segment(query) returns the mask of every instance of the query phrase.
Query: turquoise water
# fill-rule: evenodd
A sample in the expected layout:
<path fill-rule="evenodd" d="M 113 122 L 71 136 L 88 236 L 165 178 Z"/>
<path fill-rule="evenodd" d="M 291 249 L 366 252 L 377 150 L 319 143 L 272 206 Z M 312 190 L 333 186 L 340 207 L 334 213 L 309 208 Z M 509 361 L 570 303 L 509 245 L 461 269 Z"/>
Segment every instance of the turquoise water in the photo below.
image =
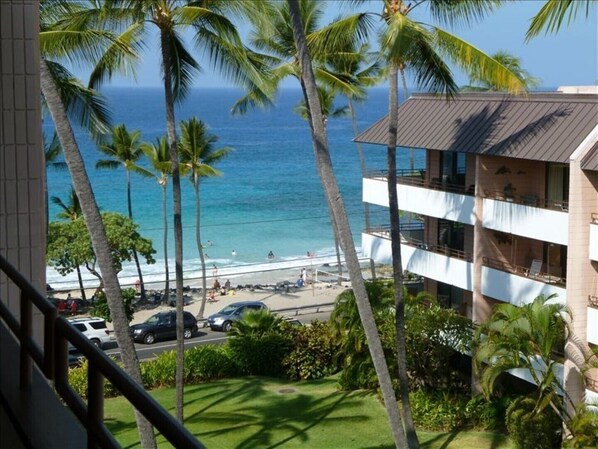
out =
<path fill-rule="evenodd" d="M 212 241 L 214 245 L 206 249 L 210 262 L 221 266 L 260 263 L 267 262 L 267 253 L 272 250 L 278 261 L 304 257 L 308 251 L 323 255 L 334 254 L 334 241 L 323 192 L 316 170 L 308 124 L 291 111 L 301 97 L 300 90 L 282 90 L 275 109 L 252 111 L 241 117 L 233 117 L 228 111 L 241 94 L 235 89 L 195 89 L 176 111 L 177 122 L 195 115 L 209 126 L 210 132 L 219 138 L 216 147 L 226 146 L 234 148 L 233 152 L 216 167 L 224 173 L 222 177 L 205 179 L 201 181 L 202 221 L 202 241 Z M 331 155 L 358 250 L 364 222 L 359 162 L 349 118 L 332 118 L 327 121 Z M 153 142 L 165 133 L 164 103 L 162 90 L 155 88 L 112 88 L 105 91 L 113 112 L 113 124 L 125 123 L 129 130 L 139 129 L 142 133 L 142 140 Z M 144 274 L 150 279 L 159 280 L 163 274 L 161 189 L 156 182 L 132 174 L 133 213 L 142 235 L 152 239 L 156 251 L 156 264 L 143 266 Z M 95 162 L 103 156 L 81 131 L 77 136 L 100 209 L 127 213 L 125 170 L 99 171 L 95 169 Z M 195 242 L 195 219 L 193 189 L 190 182 L 182 179 L 185 271 L 188 275 L 199 267 L 199 258 Z M 358 127 L 363 130 L 387 113 L 387 90 L 374 88 L 365 102 L 357 106 Z M 50 168 L 48 172 L 48 192 L 66 200 L 70 186 L 70 175 Z M 364 145 L 368 170 L 384 169 L 386 165 L 386 147 Z M 47 281 L 60 287 L 71 286 L 75 277 L 63 278 L 50 268 Z M 372 224 L 388 223 L 387 212 L 382 209 L 374 209 Z M 409 151 L 399 151 L 399 166 L 407 168 Z M 171 219 L 169 229 L 169 259 L 174 256 Z M 135 277 L 133 266 L 124 266 L 122 275 Z M 54 220 L 59 210 L 51 203 L 49 219 Z M 48 120 L 43 125 L 48 137 L 52 132 L 52 124 Z M 416 152 L 416 165 L 423 165 L 423 152 Z M 170 210 L 172 193 L 169 188 L 168 197 Z"/>

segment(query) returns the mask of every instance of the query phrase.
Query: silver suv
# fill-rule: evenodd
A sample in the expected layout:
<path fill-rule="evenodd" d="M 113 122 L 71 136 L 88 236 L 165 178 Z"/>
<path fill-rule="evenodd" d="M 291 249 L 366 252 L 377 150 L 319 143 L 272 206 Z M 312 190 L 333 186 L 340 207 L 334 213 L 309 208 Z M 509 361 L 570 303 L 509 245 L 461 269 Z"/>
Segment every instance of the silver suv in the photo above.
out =
<path fill-rule="evenodd" d="M 210 315 L 207 319 L 206 327 L 207 325 L 213 330 L 221 330 L 228 333 L 232 328 L 233 323 L 240 320 L 243 314 L 252 311 L 268 310 L 266 305 L 259 301 L 244 301 L 242 302 L 232 303 L 217 313 Z"/>
<path fill-rule="evenodd" d="M 105 344 L 114 341 L 112 333 L 107 327 L 105 319 L 96 317 L 89 317 L 85 318 L 81 318 L 69 319 L 69 322 L 80 331 L 95 345 L 99 348 L 103 348 Z"/>

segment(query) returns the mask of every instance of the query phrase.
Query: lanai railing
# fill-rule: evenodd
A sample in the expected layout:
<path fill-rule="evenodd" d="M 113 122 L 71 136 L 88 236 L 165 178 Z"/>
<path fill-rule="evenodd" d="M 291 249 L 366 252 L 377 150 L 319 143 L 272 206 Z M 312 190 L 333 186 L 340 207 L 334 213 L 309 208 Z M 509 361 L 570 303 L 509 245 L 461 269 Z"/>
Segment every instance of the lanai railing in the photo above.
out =
<path fill-rule="evenodd" d="M 139 385 L 134 381 L 103 352 L 96 347 L 64 318 L 59 316 L 55 307 L 32 286 L 4 257 L 0 254 L 0 269 L 10 281 L 9 287 L 13 286 L 20 291 L 20 320 L 16 318 L 4 303 L 0 301 L 0 318 L 12 332 L 20 345 L 20 388 L 24 390 L 32 387 L 33 362 L 37 365 L 48 381 L 53 381 L 56 390 L 69 408 L 87 431 L 88 448 L 120 448 L 119 444 L 103 423 L 104 378 L 108 381 L 176 448 L 205 448 L 202 444 Z M 68 342 L 77 348 L 88 360 L 88 393 L 87 404 L 77 395 L 68 382 Z M 43 314 L 43 351 L 38 345 L 33 337 L 33 305 Z"/>

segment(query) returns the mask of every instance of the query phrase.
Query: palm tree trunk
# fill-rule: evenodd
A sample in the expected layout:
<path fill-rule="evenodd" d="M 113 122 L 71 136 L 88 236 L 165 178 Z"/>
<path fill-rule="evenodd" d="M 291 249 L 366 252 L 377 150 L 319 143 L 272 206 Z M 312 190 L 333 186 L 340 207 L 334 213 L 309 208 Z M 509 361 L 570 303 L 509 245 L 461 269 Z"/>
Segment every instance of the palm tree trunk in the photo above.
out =
<path fill-rule="evenodd" d="M 355 141 L 360 164 L 362 179 L 366 178 L 367 171 L 364 154 L 360 143 Z M 358 129 L 356 115 L 353 103 L 350 95 L 347 98 L 352 121 L 352 126 L 355 139 L 358 135 Z M 370 216 L 369 203 L 363 202 L 364 207 L 365 221 L 365 226 L 366 230 L 369 230 L 371 225 Z M 370 258 L 370 269 L 372 278 L 375 279 L 376 277 L 375 266 L 373 259 Z"/>
<path fill-rule="evenodd" d="M 403 290 L 403 273 L 401 251 L 400 217 L 398 200 L 396 170 L 396 153 L 398 106 L 398 66 L 391 61 L 389 76 L 389 125 L 387 155 L 388 171 L 387 184 L 388 188 L 392 261 L 393 267 L 393 275 L 395 287 L 395 317 L 398 375 L 401 403 L 401 410 L 409 448 L 413 449 L 420 448 L 412 417 L 408 392 L 408 384 L 405 335 L 405 308 Z"/>
<path fill-rule="evenodd" d="M 322 119 L 321 108 L 301 19 L 298 0 L 288 0 L 290 16 L 301 69 L 301 75 L 304 97 L 311 113 L 310 122 L 315 156 L 325 194 L 331 206 L 332 212 L 336 220 L 339 239 L 343 250 L 362 323 L 367 339 L 369 348 L 380 385 L 394 440 L 397 448 L 406 447 L 406 441 L 390 376 L 382 347 L 365 287 L 347 216 L 333 170 L 329 152 L 327 138 Z"/>
<path fill-rule="evenodd" d="M 167 208 L 167 199 L 166 182 L 162 186 L 162 196 L 163 218 L 164 233 L 163 236 L 164 258 L 165 264 L 165 281 L 164 294 L 162 300 L 167 303 L 169 298 L 169 274 L 168 251 L 168 231 Z"/>
<path fill-rule="evenodd" d="M 81 294 L 81 298 L 84 300 L 86 300 L 86 296 L 84 286 L 80 268 L 81 267 L 77 266 L 76 269 L 78 281 L 79 286 Z"/>
<path fill-rule="evenodd" d="M 170 151 L 172 169 L 174 217 L 173 221 L 175 242 L 175 272 L 176 294 L 176 368 L 175 379 L 176 401 L 176 417 L 182 425 L 184 420 L 183 409 L 184 393 L 183 386 L 184 366 L 184 343 L 183 334 L 184 330 L 183 303 L 183 253 L 182 208 L 180 179 L 174 109 L 174 100 L 171 81 L 171 59 L 168 30 L 161 29 L 161 46 L 164 82 L 166 112 L 167 134 Z"/>
<path fill-rule="evenodd" d="M 121 358 L 124 364 L 125 371 L 137 382 L 142 385 L 141 373 L 138 360 L 125 311 L 124 303 L 116 272 L 114 268 L 108 242 L 102 220 L 86 170 L 70 124 L 55 84 L 44 59 L 40 59 L 40 68 L 41 88 L 56 128 L 63 150 L 64 156 L 72 178 L 73 184 L 85 218 L 85 222 L 89 232 L 105 286 L 107 300 L 113 322 L 117 342 L 121 351 Z M 135 413 L 142 448 L 155 448 L 156 444 L 152 426 L 140 413 Z"/>
<path fill-rule="evenodd" d="M 141 269 L 137 252 L 134 248 L 133 251 L 133 255 L 140 283 L 140 297 L 141 301 L 145 301 L 146 299 L 143 277 Z M 127 178 L 127 198 L 128 212 L 129 218 L 133 221 L 132 205 L 131 192 L 131 185 L 130 174 L 129 170 L 125 169 Z"/>
<path fill-rule="evenodd" d="M 194 178 L 194 183 L 196 202 L 196 241 L 200 258 L 202 277 L 202 302 L 197 316 L 198 320 L 203 318 L 207 296 L 205 258 L 203 248 L 201 241 L 200 226 L 200 193 L 199 178 L 195 173 Z"/>

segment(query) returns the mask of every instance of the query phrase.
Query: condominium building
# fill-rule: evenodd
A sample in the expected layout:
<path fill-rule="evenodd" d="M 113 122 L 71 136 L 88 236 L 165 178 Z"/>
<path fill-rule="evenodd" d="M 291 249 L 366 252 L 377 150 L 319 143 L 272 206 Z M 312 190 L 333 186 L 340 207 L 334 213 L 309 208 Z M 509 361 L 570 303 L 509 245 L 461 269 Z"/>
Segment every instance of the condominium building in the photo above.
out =
<path fill-rule="evenodd" d="M 583 341 L 598 346 L 598 88 L 561 88 L 555 92 L 513 96 L 497 93 L 464 93 L 451 100 L 428 94 L 414 95 L 399 106 L 397 150 L 415 148 L 426 150 L 425 166 L 397 172 L 399 209 L 416 215 L 418 225 L 402 229 L 401 254 L 404 269 L 424 277 L 424 289 L 435 295 L 445 306 L 454 308 L 478 323 L 488 318 L 493 304 L 504 302 L 519 305 L 529 303 L 539 295 L 557 295 L 555 299 L 569 306 L 573 316 L 572 330 Z M 364 255 L 379 263 L 391 263 L 389 229 L 380 226 L 366 229 L 361 238 Z M 387 177 L 378 173 L 363 178 L 363 202 L 388 207 Z M 387 115 L 359 135 L 356 141 L 387 146 L 388 119 Z M 589 388 L 598 392 L 597 377 L 588 381 Z M 598 397 L 588 389 L 588 397 Z"/>

